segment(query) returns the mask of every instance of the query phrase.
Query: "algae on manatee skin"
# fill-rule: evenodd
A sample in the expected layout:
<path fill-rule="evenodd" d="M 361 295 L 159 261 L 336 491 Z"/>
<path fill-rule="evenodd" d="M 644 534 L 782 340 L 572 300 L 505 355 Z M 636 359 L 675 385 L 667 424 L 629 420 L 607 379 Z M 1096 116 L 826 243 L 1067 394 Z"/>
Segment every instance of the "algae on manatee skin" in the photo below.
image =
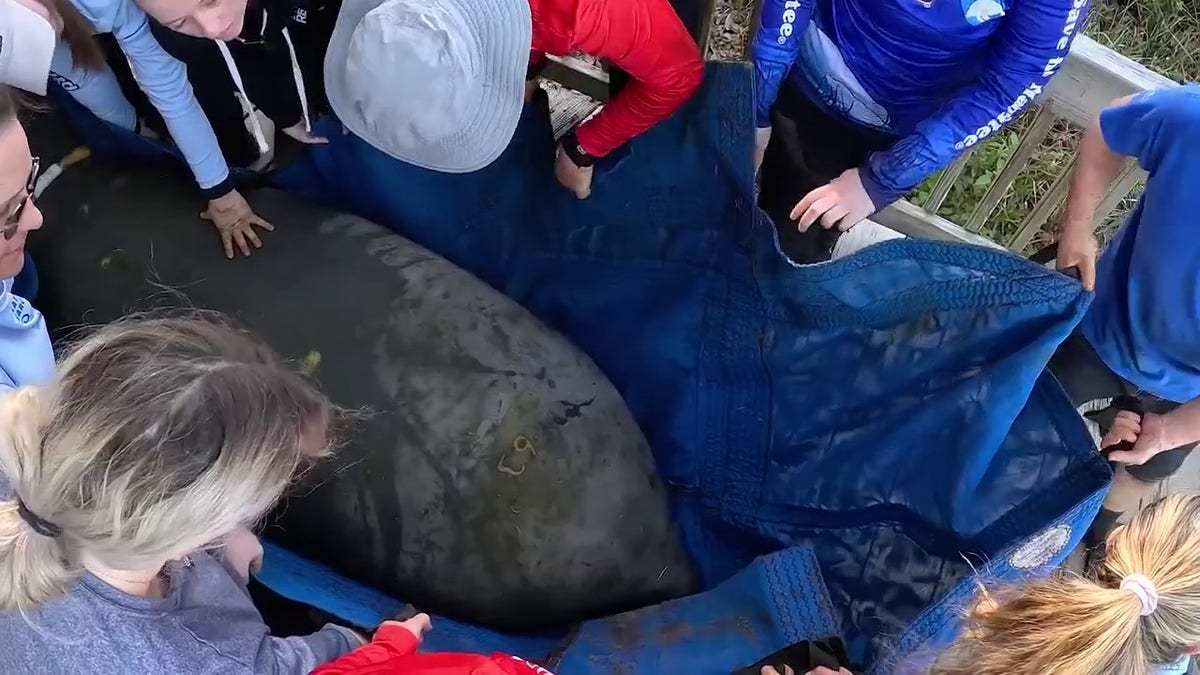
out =
<path fill-rule="evenodd" d="M 307 375 L 312 375 L 320 365 L 321 361 L 321 353 L 316 350 L 310 350 L 304 357 L 301 362 L 301 371 Z"/>

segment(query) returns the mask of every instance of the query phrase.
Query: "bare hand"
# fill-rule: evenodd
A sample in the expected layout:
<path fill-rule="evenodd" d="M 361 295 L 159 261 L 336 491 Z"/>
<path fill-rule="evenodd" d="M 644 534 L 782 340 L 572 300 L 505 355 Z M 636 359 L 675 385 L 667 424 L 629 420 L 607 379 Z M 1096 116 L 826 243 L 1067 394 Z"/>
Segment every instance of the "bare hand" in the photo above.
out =
<path fill-rule="evenodd" d="M 324 144 L 328 143 L 328 138 L 314 135 L 306 127 L 303 121 L 294 125 L 284 128 L 283 132 L 292 139 L 305 144 Z"/>
<path fill-rule="evenodd" d="M 846 171 L 829 183 L 808 193 L 796 206 L 790 214 L 791 220 L 798 220 L 798 228 L 802 233 L 819 220 L 822 227 L 826 229 L 838 228 L 844 232 L 875 212 L 876 208 L 863 186 L 858 168 Z"/>
<path fill-rule="evenodd" d="M 593 167 L 578 167 L 563 150 L 560 144 L 557 150 L 555 166 L 555 174 L 560 184 L 573 193 L 580 199 L 585 199 L 590 195 L 593 172 Z"/>
<path fill-rule="evenodd" d="M 223 550 L 223 558 L 229 568 L 235 571 L 244 579 L 248 581 L 251 574 L 258 572 L 261 568 L 263 557 L 263 548 L 257 536 L 249 530 L 243 527 L 236 530 L 225 538 Z"/>
<path fill-rule="evenodd" d="M 393 621 L 384 621 L 381 626 L 393 625 L 401 627 L 408 631 L 417 639 L 418 643 L 422 640 L 423 633 L 432 627 L 431 620 L 428 614 L 420 613 L 410 619 L 401 622 Z"/>
<path fill-rule="evenodd" d="M 1141 465 L 1160 453 L 1171 448 L 1171 444 L 1167 440 L 1167 425 L 1165 416 L 1148 413 L 1141 416 L 1129 411 L 1121 411 L 1116 416 L 1112 426 L 1105 435 L 1101 443 L 1102 450 L 1126 442 L 1134 444 L 1132 450 L 1110 452 L 1108 456 L 1109 461 L 1132 465 Z"/>
<path fill-rule="evenodd" d="M 1081 228 L 1064 226 L 1063 234 L 1058 243 L 1058 249 L 1055 269 L 1064 270 L 1074 267 L 1079 270 L 1080 280 L 1085 289 L 1091 291 L 1095 289 L 1096 271 L 1096 261 L 1098 253 L 1098 245 L 1095 237 L 1088 228 Z"/>
<path fill-rule="evenodd" d="M 254 213 L 244 198 L 238 191 L 234 190 L 222 197 L 210 201 L 208 209 L 201 214 L 201 218 L 211 221 L 219 232 L 226 259 L 234 259 L 234 243 L 245 257 L 251 256 L 251 247 L 260 249 L 263 244 L 254 230 L 256 226 L 268 231 L 273 231 L 275 227 Z"/>

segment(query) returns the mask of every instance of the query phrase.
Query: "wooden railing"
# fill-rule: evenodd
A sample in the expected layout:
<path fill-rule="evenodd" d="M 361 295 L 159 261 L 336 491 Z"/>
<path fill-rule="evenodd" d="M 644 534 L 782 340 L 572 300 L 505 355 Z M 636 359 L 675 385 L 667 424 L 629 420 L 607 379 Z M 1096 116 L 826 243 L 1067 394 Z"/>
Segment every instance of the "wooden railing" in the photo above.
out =
<path fill-rule="evenodd" d="M 955 223 L 937 214 L 962 176 L 973 155 L 998 137 L 982 141 L 937 175 L 931 193 L 922 205 L 903 200 L 875 215 L 872 220 L 908 236 L 973 243 L 1021 252 L 1050 224 L 1065 200 L 1075 159 L 1065 164 L 1016 228 L 999 242 L 984 235 L 986 224 L 1053 129 L 1060 120 L 1083 128 L 1091 124 L 1101 110 L 1115 99 L 1148 89 L 1177 86 L 1177 83 L 1084 36 L 1078 36 L 1068 58 L 1036 106 L 1024 114 L 1031 117 L 1013 153 L 963 223 Z M 564 130 L 590 113 L 596 101 L 607 99 L 607 75 L 600 66 L 575 58 L 557 59 L 547 74 L 568 88 L 588 94 L 588 98 L 556 97 L 557 118 Z M 1096 217 L 1098 227 L 1146 175 L 1131 161 L 1104 199 Z M 751 21 L 755 22 L 762 3 L 758 3 Z"/>
<path fill-rule="evenodd" d="M 936 214 L 971 160 L 971 152 L 965 153 L 938 176 L 924 205 L 918 206 L 908 201 L 902 201 L 877 214 L 872 220 L 909 236 L 966 242 L 1007 248 L 1019 252 L 1023 251 L 1059 210 L 1065 199 L 1075 161 L 1067 164 L 1012 234 L 1003 241 L 994 241 L 981 234 L 983 227 L 1046 138 L 1056 121 L 1061 120 L 1083 127 L 1089 126 L 1102 109 L 1118 98 L 1147 89 L 1177 86 L 1173 81 L 1084 36 L 1080 36 L 1075 42 L 1069 57 L 1044 94 L 1038 106 L 1026 114 L 1032 116 L 1014 152 L 964 223 L 954 223 Z M 1097 227 L 1146 175 L 1131 160 L 1103 201 L 1097 215 Z M 974 151 L 985 145 L 986 141 L 976 146 Z"/>

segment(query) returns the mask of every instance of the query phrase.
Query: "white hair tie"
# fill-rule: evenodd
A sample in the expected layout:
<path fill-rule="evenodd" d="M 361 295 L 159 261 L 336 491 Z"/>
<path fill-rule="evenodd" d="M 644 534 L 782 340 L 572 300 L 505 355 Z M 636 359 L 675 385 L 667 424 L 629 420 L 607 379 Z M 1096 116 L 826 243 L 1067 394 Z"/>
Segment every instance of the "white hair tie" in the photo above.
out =
<path fill-rule="evenodd" d="M 1139 574 L 1133 574 L 1123 578 L 1120 584 L 1120 588 L 1131 592 L 1138 598 L 1141 605 L 1139 614 L 1144 617 L 1153 614 L 1157 609 L 1159 597 L 1154 583 L 1146 576 Z"/>

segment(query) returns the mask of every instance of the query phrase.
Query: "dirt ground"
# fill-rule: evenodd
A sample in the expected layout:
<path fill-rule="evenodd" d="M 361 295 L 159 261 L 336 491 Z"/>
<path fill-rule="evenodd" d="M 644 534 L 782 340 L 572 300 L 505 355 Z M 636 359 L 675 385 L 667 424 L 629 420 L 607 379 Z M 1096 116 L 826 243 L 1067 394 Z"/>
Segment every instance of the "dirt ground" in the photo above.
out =
<path fill-rule="evenodd" d="M 745 55 L 745 47 L 749 38 L 754 8 L 754 0 L 714 0 L 714 8 L 706 57 L 708 60 L 723 61 L 741 61 Z"/>

